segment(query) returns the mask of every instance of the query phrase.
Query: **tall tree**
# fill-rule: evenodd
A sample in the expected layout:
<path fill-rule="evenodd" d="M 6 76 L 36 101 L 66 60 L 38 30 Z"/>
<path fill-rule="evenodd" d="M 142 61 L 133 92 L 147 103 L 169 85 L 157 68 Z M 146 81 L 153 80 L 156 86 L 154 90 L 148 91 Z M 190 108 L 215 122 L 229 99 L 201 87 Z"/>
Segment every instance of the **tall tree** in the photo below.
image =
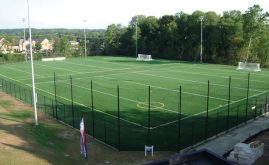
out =
<path fill-rule="evenodd" d="M 263 13 L 263 9 L 258 5 L 254 5 L 254 6 L 249 8 L 243 16 L 244 24 L 243 29 L 244 27 L 244 33 L 245 33 L 244 37 L 246 41 L 245 45 L 249 45 L 250 46 L 249 51 L 249 61 L 258 62 L 259 62 L 263 65 L 265 65 L 269 51 L 269 36 L 268 38 L 269 30 L 268 26 L 269 24 L 269 13 L 267 12 Z M 251 44 L 252 42 L 251 46 L 249 43 L 251 42 L 252 40 Z"/>

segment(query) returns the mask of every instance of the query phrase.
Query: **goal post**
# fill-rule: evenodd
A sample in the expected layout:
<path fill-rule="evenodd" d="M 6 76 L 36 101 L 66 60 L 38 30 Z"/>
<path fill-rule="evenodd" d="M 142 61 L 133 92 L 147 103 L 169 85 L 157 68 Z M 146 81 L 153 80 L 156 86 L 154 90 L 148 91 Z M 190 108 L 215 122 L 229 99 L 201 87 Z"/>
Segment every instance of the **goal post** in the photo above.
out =
<path fill-rule="evenodd" d="M 255 63 L 243 62 L 239 62 L 238 65 L 237 70 L 245 70 L 257 72 L 257 71 L 261 71 L 260 66 L 260 64 L 259 63 Z"/>
<path fill-rule="evenodd" d="M 142 54 L 138 54 L 138 56 L 136 60 L 139 61 L 151 61 L 152 59 L 151 55 Z"/>

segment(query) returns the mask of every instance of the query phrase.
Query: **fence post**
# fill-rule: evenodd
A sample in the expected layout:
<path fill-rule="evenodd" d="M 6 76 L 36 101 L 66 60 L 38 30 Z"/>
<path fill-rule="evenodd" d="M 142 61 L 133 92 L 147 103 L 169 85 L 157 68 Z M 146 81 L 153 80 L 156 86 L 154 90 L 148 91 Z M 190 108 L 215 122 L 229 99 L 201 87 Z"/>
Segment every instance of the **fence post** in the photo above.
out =
<path fill-rule="evenodd" d="M 73 97 L 73 92 L 72 81 L 72 77 L 70 74 L 70 78 L 71 92 L 71 98 L 72 112 L 72 124 L 74 128 L 74 110 Z"/>
<path fill-rule="evenodd" d="M 2 79 L 2 86 L 3 92 L 7 93 L 6 90 L 6 83 L 3 82 L 6 81 Z"/>
<path fill-rule="evenodd" d="M 239 123 L 238 124 L 239 120 L 238 122 L 239 118 L 239 111 L 240 105 L 237 106 L 237 112 L 236 123 L 237 127 Z"/>
<path fill-rule="evenodd" d="M 229 129 L 229 124 L 230 110 L 230 100 L 231 86 L 231 76 L 229 76 L 229 80 L 228 95 L 228 110 L 227 119 L 226 124 L 227 122 L 226 128 L 227 133 Z"/>
<path fill-rule="evenodd" d="M 120 142 L 120 104 L 119 89 L 119 84 L 117 87 L 117 98 L 118 112 L 118 150 L 120 151 L 121 144 L 120 146 L 121 143 Z"/>
<path fill-rule="evenodd" d="M 268 106 L 267 95 L 266 93 L 265 100 L 265 108 L 264 115 L 266 115 Z"/>
<path fill-rule="evenodd" d="M 7 92 L 7 88 L 6 79 L 5 81 L 5 90 L 4 88 L 5 92 L 6 94 Z"/>
<path fill-rule="evenodd" d="M 248 77 L 247 90 L 247 94 L 246 98 L 247 96 L 246 100 L 246 104 L 245 117 L 245 125 L 247 121 L 248 111 L 248 104 L 249 90 L 249 84 L 250 76 L 250 72 L 248 73 Z"/>
<path fill-rule="evenodd" d="M 44 109 L 46 115 L 46 106 L 47 108 L 46 101 L 46 97 L 44 96 L 43 95 L 44 99 L 43 97 L 44 101 Z"/>
<path fill-rule="evenodd" d="M 8 90 L 7 81 L 5 79 L 5 92 L 8 93 L 7 90 Z"/>
<path fill-rule="evenodd" d="M 31 99 L 31 106 L 33 106 L 33 94 L 32 96 L 31 91 L 29 91 L 29 95 Z"/>
<path fill-rule="evenodd" d="M 54 107 L 55 109 L 54 104 L 54 100 L 52 99 L 51 98 L 52 104 L 51 108 L 52 106 L 52 113 L 53 119 L 55 117 L 54 112 Z"/>
<path fill-rule="evenodd" d="M 191 120 L 191 145 L 193 149 L 194 141 L 194 121 L 193 117 L 194 119 L 194 115 Z"/>
<path fill-rule="evenodd" d="M 107 139 L 106 141 L 107 138 L 106 133 L 107 128 L 106 130 L 106 121 L 104 119 L 104 139 L 105 137 L 104 142 L 107 143 Z"/>
<path fill-rule="evenodd" d="M 151 143 L 151 139 L 150 135 L 151 137 L 151 131 L 150 133 L 151 129 L 150 131 L 151 127 L 150 129 L 151 124 L 150 121 L 151 123 L 150 118 L 150 102 L 151 104 L 150 95 L 150 86 L 148 86 L 148 144 L 150 147 Z"/>
<path fill-rule="evenodd" d="M 216 125 L 216 136 L 218 136 L 218 126 L 219 120 L 218 122 L 219 118 L 219 109 L 218 107 L 217 112 Z"/>
<path fill-rule="evenodd" d="M 257 114 L 257 107 L 258 109 L 257 105 L 258 107 L 257 102 L 257 98 L 256 96 L 255 102 L 255 106 L 254 119 L 255 121 Z"/>
<path fill-rule="evenodd" d="M 10 81 L 9 84 L 10 94 L 12 97 L 12 89 L 11 85 L 12 85 Z"/>
<path fill-rule="evenodd" d="M 14 82 L 13 86 L 14 90 L 14 97 L 17 98 L 16 91 L 16 86 Z"/>
<path fill-rule="evenodd" d="M 206 120 L 205 135 L 205 141 L 207 141 L 208 135 L 208 117 L 209 103 L 209 81 L 208 79 L 208 83 L 207 98 L 207 105 L 206 109 L 207 107 L 206 112 Z"/>
<path fill-rule="evenodd" d="M 55 94 L 54 92 L 55 98 L 55 102 L 56 116 L 57 121 L 58 119 L 58 111 L 57 113 L 58 109 L 57 100 L 57 96 L 56 83 L 56 74 L 54 71 L 54 90 Z"/>
<path fill-rule="evenodd" d="M 24 91 L 24 99 L 25 97 L 24 102 L 27 103 L 26 100 L 27 98 L 26 93 L 26 89 L 24 88 L 23 87 Z"/>
<path fill-rule="evenodd" d="M 181 91 L 181 87 L 180 85 L 179 91 L 179 95 L 178 98 L 179 96 L 178 100 L 179 98 L 178 112 L 179 110 L 178 115 L 178 152 L 180 152 L 181 148 L 181 109 L 182 105 L 181 107 L 182 104 L 181 99 L 181 93 L 182 95 Z"/>
<path fill-rule="evenodd" d="M 64 122 L 66 122 L 65 107 L 67 106 L 64 104 L 63 105 L 64 117 Z"/>
<path fill-rule="evenodd" d="M 21 101 L 22 101 L 21 92 L 21 86 L 19 86 L 19 96 Z"/>
<path fill-rule="evenodd" d="M 93 133 L 92 131 L 92 136 L 95 137 L 95 134 L 94 127 L 95 129 L 94 124 L 95 124 L 94 119 L 94 108 L 93 95 L 93 84 L 91 79 L 91 100 L 92 114 L 92 129 Z"/>
<path fill-rule="evenodd" d="M 3 79 L 1 79 L 1 87 L 2 93 L 4 91 L 3 88 Z"/>

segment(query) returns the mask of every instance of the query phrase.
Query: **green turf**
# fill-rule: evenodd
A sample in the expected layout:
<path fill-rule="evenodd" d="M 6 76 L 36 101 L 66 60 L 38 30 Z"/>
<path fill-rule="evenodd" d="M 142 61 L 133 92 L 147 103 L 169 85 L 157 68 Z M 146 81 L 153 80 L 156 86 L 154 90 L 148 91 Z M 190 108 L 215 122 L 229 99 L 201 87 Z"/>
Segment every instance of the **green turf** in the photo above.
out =
<path fill-rule="evenodd" d="M 156 141 L 166 138 L 168 142 L 177 139 L 177 123 L 179 107 L 179 86 L 182 86 L 182 113 L 181 118 L 187 119 L 191 116 L 196 115 L 192 120 L 182 120 L 182 128 L 181 132 L 191 134 L 185 140 L 189 142 L 181 142 L 187 145 L 199 141 L 205 137 L 205 118 L 207 106 L 207 102 L 208 80 L 209 82 L 209 118 L 208 122 L 210 125 L 208 135 L 209 137 L 226 128 L 231 127 L 243 122 L 245 113 L 248 79 L 248 72 L 236 70 L 236 66 L 231 66 L 208 64 L 202 64 L 163 60 L 156 60 L 148 62 L 137 61 L 133 58 L 115 57 L 98 57 L 78 58 L 68 59 L 64 61 L 45 62 L 37 61 L 34 62 L 36 86 L 38 93 L 43 95 L 37 98 L 41 106 L 45 104 L 55 104 L 54 99 L 54 71 L 56 74 L 56 83 L 57 99 L 60 109 L 66 109 L 59 112 L 59 118 L 72 125 L 72 121 L 66 116 L 71 116 L 71 93 L 70 76 L 72 77 L 73 87 L 73 98 L 76 111 L 75 116 L 79 122 L 80 114 L 78 110 L 89 111 L 89 117 L 88 122 L 92 120 L 91 113 L 92 99 L 96 118 L 95 122 L 96 127 L 95 131 L 96 135 L 109 143 L 113 143 L 117 137 L 117 119 L 112 116 L 117 117 L 117 86 L 119 86 L 120 102 L 120 114 L 122 127 L 121 132 L 123 137 L 128 136 L 132 133 L 142 137 L 133 140 L 140 140 L 143 144 L 147 139 L 148 116 L 148 112 L 149 92 L 150 94 L 150 100 L 152 141 L 154 142 L 154 137 L 159 136 Z M 0 77 L 14 83 L 26 86 L 30 89 L 31 83 L 31 79 L 29 63 L 23 62 L 20 63 L 0 65 Z M 261 101 L 264 105 L 269 88 L 269 70 L 264 69 L 260 72 L 250 72 L 250 79 L 249 98 L 248 106 L 250 107 L 256 104 L 255 96 L 259 96 L 263 95 Z M 9 93 L 26 102 L 31 103 L 31 92 L 25 93 L 21 96 L 20 88 L 9 85 L 7 88 Z M 229 87 L 229 76 L 231 76 L 230 111 L 229 117 L 229 122 L 226 122 Z M 247 117 L 248 119 L 260 113 L 250 111 Z M 53 106 L 47 108 L 48 113 L 53 114 Z M 173 131 L 173 136 L 170 140 L 166 134 Z M 93 98 L 91 96 L 91 80 L 93 88 L 92 92 Z M 106 129 L 115 130 L 116 133 L 112 133 Z M 103 129 L 97 129 L 98 125 L 102 125 Z M 110 142 L 109 136 L 113 141 Z"/>

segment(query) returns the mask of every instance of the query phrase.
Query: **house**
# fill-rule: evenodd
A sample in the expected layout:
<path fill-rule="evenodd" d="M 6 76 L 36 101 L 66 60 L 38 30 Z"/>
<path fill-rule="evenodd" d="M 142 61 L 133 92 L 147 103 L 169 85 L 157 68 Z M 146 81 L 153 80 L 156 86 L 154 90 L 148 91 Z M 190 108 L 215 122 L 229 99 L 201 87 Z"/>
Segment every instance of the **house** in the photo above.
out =
<path fill-rule="evenodd" d="M 13 52 L 19 52 L 19 46 L 11 46 L 12 53 Z"/>
<path fill-rule="evenodd" d="M 10 49 L 10 45 L 11 45 L 5 38 L 1 38 L 0 41 L 0 52 L 5 54 L 6 52 L 7 54 Z"/>
<path fill-rule="evenodd" d="M 19 51 L 23 52 L 27 50 L 27 46 L 31 43 L 27 40 L 24 41 L 23 39 L 20 39 L 19 41 L 19 45 L 18 48 L 19 46 Z M 32 40 L 32 46 L 35 46 L 36 42 L 37 41 Z"/>
<path fill-rule="evenodd" d="M 40 43 L 41 45 L 41 51 L 43 51 L 52 50 L 53 48 L 53 43 L 51 42 L 46 38 Z"/>
<path fill-rule="evenodd" d="M 69 43 L 71 47 L 71 49 L 76 50 L 80 49 L 79 48 L 79 42 L 75 41 L 69 41 Z"/>

